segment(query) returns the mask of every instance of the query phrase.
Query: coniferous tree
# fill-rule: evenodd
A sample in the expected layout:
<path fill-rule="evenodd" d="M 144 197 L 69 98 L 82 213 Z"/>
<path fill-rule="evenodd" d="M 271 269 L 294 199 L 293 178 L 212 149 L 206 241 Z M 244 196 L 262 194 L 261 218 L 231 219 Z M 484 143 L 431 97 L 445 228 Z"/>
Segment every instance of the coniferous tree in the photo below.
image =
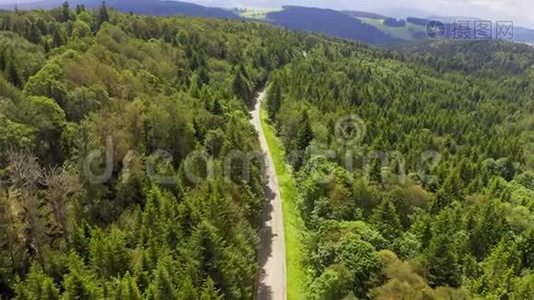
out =
<path fill-rule="evenodd" d="M 432 205 L 431 211 L 434 213 L 439 213 L 443 209 L 454 202 L 462 199 L 462 194 L 461 196 L 462 188 L 460 176 L 458 170 L 449 175 L 436 195 L 436 199 Z"/>
<path fill-rule="evenodd" d="M 171 274 L 168 270 L 168 268 L 165 264 L 169 262 L 163 259 L 155 271 L 155 278 L 153 282 L 149 288 L 149 294 L 148 299 L 154 299 L 152 300 L 163 299 L 178 299 L 178 290 L 172 280 Z"/>
<path fill-rule="evenodd" d="M 203 285 L 201 291 L 200 296 L 200 300 L 223 300 L 223 296 L 219 293 L 221 292 L 216 288 L 214 283 L 212 279 L 208 278 Z"/>
<path fill-rule="evenodd" d="M 302 114 L 299 122 L 297 131 L 296 140 L 296 155 L 293 166 L 297 172 L 303 166 L 305 150 L 307 149 L 314 137 L 309 118 L 307 110 L 305 110 Z"/>
<path fill-rule="evenodd" d="M 19 88 L 23 86 L 23 81 L 21 76 L 15 64 L 12 60 L 9 60 L 6 65 L 6 75 L 8 79 L 14 86 L 19 87 Z"/>
<path fill-rule="evenodd" d="M 68 2 L 66 1 L 65 1 L 62 6 L 62 22 L 67 22 L 70 18 L 70 7 Z"/>
<path fill-rule="evenodd" d="M 59 290 L 56 286 L 52 278 L 43 273 L 42 268 L 37 266 L 33 266 L 25 281 L 16 283 L 15 290 L 17 295 L 16 299 L 25 300 L 35 299 L 50 300 L 59 300 L 60 298 Z"/>
<path fill-rule="evenodd" d="M 234 95 L 235 95 L 247 105 L 250 105 L 251 97 L 251 93 L 250 88 L 246 79 L 244 75 L 238 70 L 235 73 L 232 85 Z"/>
<path fill-rule="evenodd" d="M 96 278 L 92 272 L 86 269 L 82 259 L 78 257 L 75 253 L 70 253 L 68 260 L 68 272 L 64 278 L 64 284 L 65 290 L 62 297 L 67 300 L 88 299 L 101 299 L 103 296 L 103 291 Z"/>
<path fill-rule="evenodd" d="M 274 122 L 277 114 L 280 109 L 281 105 L 281 89 L 279 84 L 278 81 L 274 81 L 271 85 L 267 93 L 267 97 L 266 102 L 269 119 L 272 122 Z"/>
<path fill-rule="evenodd" d="M 310 144 L 314 137 L 313 132 L 311 128 L 311 124 L 309 119 L 308 112 L 305 110 L 302 114 L 300 119 L 297 133 L 296 146 L 297 150 L 302 151 L 304 151 Z"/>
<path fill-rule="evenodd" d="M 41 42 L 41 33 L 39 29 L 35 23 L 32 23 L 29 27 L 28 40 L 33 43 L 39 45 Z"/>
<path fill-rule="evenodd" d="M 94 31 L 96 32 L 99 30 L 103 23 L 108 22 L 109 20 L 109 15 L 107 7 L 105 2 L 102 2 L 102 4 L 98 10 L 95 22 L 95 26 Z"/>
<path fill-rule="evenodd" d="M 461 271 L 455 251 L 452 249 L 453 245 L 451 237 L 447 236 L 444 234 L 439 234 L 432 239 L 426 254 L 426 263 L 429 274 L 429 284 L 434 287 L 447 285 L 453 287 L 459 287 L 461 284 Z"/>
<path fill-rule="evenodd" d="M 4 48 L 0 48 L 0 71 L 3 72 L 6 70 L 7 64 L 6 50 Z"/>
<path fill-rule="evenodd" d="M 375 210 L 371 218 L 371 222 L 377 228 L 384 238 L 391 242 L 398 237 L 402 231 L 402 227 L 394 205 L 390 200 L 386 198 L 380 204 Z"/>
<path fill-rule="evenodd" d="M 52 43 L 54 48 L 61 47 L 65 42 L 62 32 L 60 28 L 55 28 L 54 32 L 53 30 Z"/>
<path fill-rule="evenodd" d="M 139 300 L 143 299 L 140 291 L 138 287 L 135 279 L 129 274 L 131 273 L 127 273 L 117 284 L 117 289 L 115 292 L 115 300 Z"/>

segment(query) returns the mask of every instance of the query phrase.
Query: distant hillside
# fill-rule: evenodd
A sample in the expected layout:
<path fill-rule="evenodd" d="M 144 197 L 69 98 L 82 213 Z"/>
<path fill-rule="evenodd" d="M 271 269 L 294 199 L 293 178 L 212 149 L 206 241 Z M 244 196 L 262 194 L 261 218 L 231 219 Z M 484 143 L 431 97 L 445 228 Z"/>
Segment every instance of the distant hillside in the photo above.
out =
<path fill-rule="evenodd" d="M 356 40 L 368 43 L 381 45 L 398 43 L 402 41 L 397 39 L 382 31 L 342 12 L 328 9 L 324 9 L 293 6 L 285 6 L 282 11 L 271 12 L 266 15 L 267 21 L 295 30 L 307 31 L 325 34 L 343 38 Z"/>
<path fill-rule="evenodd" d="M 368 12 L 360 11 L 342 11 L 346 14 L 353 17 L 359 18 L 378 19 L 384 19 L 389 18 L 380 14 Z"/>
<path fill-rule="evenodd" d="M 143 0 L 107 0 L 105 4 L 119 11 L 126 12 L 131 12 L 139 14 L 148 15 L 165 16 L 180 15 L 198 17 L 207 17 L 225 19 L 236 19 L 240 17 L 232 11 L 220 8 L 213 8 L 185 2 L 173 1 Z M 62 0 L 45 0 L 40 2 L 18 4 L 18 8 L 24 10 L 35 9 L 39 8 L 44 9 L 50 9 L 61 5 L 65 2 Z M 102 0 L 74 0 L 68 2 L 72 5 L 84 4 L 88 8 L 98 7 L 102 4 Z M 13 9 L 15 4 L 0 5 L 0 9 Z"/>

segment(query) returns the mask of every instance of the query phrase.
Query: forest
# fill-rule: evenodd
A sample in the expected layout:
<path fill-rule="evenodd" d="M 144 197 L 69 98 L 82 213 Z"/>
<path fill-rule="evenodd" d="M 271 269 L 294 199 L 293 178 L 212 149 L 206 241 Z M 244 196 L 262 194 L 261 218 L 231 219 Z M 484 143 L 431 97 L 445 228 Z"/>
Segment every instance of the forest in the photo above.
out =
<path fill-rule="evenodd" d="M 217 169 L 222 168 L 222 158 L 232 151 L 255 151 L 258 147 L 256 133 L 248 121 L 247 108 L 257 87 L 265 81 L 270 71 L 290 61 L 299 35 L 266 25 L 204 19 L 144 17 L 118 13 L 104 6 L 92 12 L 80 6 L 73 8 L 66 4 L 52 11 L 11 12 L 0 15 L 0 164 L 1 190 L 0 298 L 34 299 L 253 299 L 257 269 L 256 254 L 260 216 L 264 195 L 260 161 L 247 165 L 235 161 L 229 174 L 216 171 L 207 176 L 207 161 Z M 248 179 L 240 178 L 244 167 L 249 168 Z"/>
<path fill-rule="evenodd" d="M 270 119 L 285 147 L 288 161 L 293 167 L 299 191 L 299 209 L 307 230 L 303 263 L 310 275 L 307 297 L 311 299 L 473 299 L 532 299 L 534 295 L 534 217 L 533 212 L 534 182 L 532 146 L 534 83 L 534 49 L 528 46 L 497 41 L 455 43 L 439 41 L 426 45 L 380 52 L 370 48 L 355 49 L 352 45 L 314 48 L 306 55 L 273 72 L 266 107 Z"/>
<path fill-rule="evenodd" d="M 534 156 L 529 151 L 534 148 L 534 48 L 505 42 L 438 42 L 406 48 L 383 49 L 323 36 L 293 32 L 263 23 L 178 17 L 156 17 L 119 13 L 103 5 L 95 11 L 66 3 L 55 10 L 0 12 L 0 299 L 254 299 L 256 286 L 260 217 L 265 200 L 262 160 L 225 163 L 232 154 L 259 151 L 258 138 L 247 113 L 256 91 L 267 84 L 266 112 L 283 143 L 298 186 L 299 213 L 305 224 L 305 255 L 300 263 L 309 275 L 305 299 L 533 299 L 534 289 Z"/>

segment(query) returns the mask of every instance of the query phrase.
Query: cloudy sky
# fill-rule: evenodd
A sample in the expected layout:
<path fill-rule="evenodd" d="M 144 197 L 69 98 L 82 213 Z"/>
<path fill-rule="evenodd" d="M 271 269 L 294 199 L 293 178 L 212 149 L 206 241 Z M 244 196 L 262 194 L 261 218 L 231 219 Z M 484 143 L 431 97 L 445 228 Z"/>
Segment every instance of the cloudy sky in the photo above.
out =
<path fill-rule="evenodd" d="M 534 28 L 534 0 L 182 0 L 182 1 L 202 4 L 211 6 L 228 7 L 251 7 L 276 8 L 286 4 L 320 7 L 336 9 L 342 9 L 365 10 L 373 12 L 380 12 L 388 15 L 397 17 L 416 16 L 426 17 L 431 15 L 450 16 L 462 16 L 483 18 L 495 21 L 513 21 L 518 25 L 528 26 Z M 13 3 L 17 0 L 0 0 L 0 4 Z M 20 2 L 35 2 L 40 0 L 18 0 Z M 123 0 L 126 1 L 136 1 L 134 0 Z"/>
<path fill-rule="evenodd" d="M 534 0 L 393 0 L 395 1 L 387 0 L 189 0 L 192 2 L 210 5 L 232 7 L 279 7 L 285 4 L 290 4 L 319 7 L 338 9 L 346 9 L 363 10 L 386 13 L 391 15 L 400 17 L 408 11 L 413 10 L 412 14 L 418 14 L 421 16 L 436 15 L 445 16 L 464 16 L 484 18 L 496 21 L 513 21 L 518 24 L 527 26 L 534 27 Z"/>

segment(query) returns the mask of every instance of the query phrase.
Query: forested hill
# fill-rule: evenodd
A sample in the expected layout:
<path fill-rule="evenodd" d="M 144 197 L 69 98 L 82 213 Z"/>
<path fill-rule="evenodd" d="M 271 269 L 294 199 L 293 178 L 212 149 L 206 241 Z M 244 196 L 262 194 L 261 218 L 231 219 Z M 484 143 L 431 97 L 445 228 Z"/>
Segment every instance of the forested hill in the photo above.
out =
<path fill-rule="evenodd" d="M 403 52 L 413 53 L 418 54 L 414 57 L 419 63 L 423 62 L 429 64 L 436 69 L 442 71 L 457 71 L 467 74 L 478 74 L 483 77 L 501 78 L 505 75 L 519 75 L 531 72 L 531 69 L 534 65 L 534 52 L 531 46 L 521 43 L 512 43 L 501 41 L 494 41 L 490 43 L 477 43 L 462 41 L 452 43 L 445 41 L 435 41 L 429 44 L 425 44 L 407 45 L 402 48 Z"/>
<path fill-rule="evenodd" d="M 237 19 L 240 17 L 230 10 L 220 8 L 208 7 L 191 3 L 171 0 L 109 0 L 104 2 L 109 6 L 119 11 L 127 13 L 131 12 L 144 15 L 163 16 L 172 16 L 177 15 L 197 17 L 206 17 L 226 19 Z M 43 0 L 26 3 L 21 3 L 16 5 L 19 10 L 44 9 L 52 9 L 60 6 L 66 1 L 62 0 Z M 102 5 L 103 1 L 99 0 L 73 0 L 68 2 L 73 6 L 78 5 L 82 5 L 87 8 L 94 9 Z M 15 5 L 0 5 L 0 7 L 8 9 L 13 9 Z"/>
<path fill-rule="evenodd" d="M 361 21 L 360 20 L 345 13 L 329 9 L 325 9 L 294 6 L 285 6 L 283 10 L 271 12 L 265 16 L 271 22 L 278 25 L 284 26 L 293 30 L 298 30 L 325 34 L 341 38 L 349 39 L 368 43 L 378 45 L 392 44 L 401 42 L 401 41 L 374 27 Z"/>
<path fill-rule="evenodd" d="M 260 216 L 265 200 L 258 141 L 247 112 L 257 88 L 268 82 L 266 112 L 284 145 L 298 185 L 298 215 L 304 220 L 305 254 L 298 263 L 310 278 L 298 278 L 310 299 L 372 298 L 381 299 L 415 298 L 464 299 L 473 297 L 531 299 L 534 288 L 534 184 L 532 146 L 534 142 L 532 49 L 491 42 L 475 42 L 461 45 L 445 43 L 414 51 L 388 51 L 346 41 L 293 32 L 261 23 L 176 17 L 166 18 L 117 13 L 104 6 L 94 10 L 65 6 L 50 11 L 0 12 L 0 288 L 1 298 L 36 299 L 246 299 L 254 298 Z M 491 61 L 479 68 L 473 55 L 462 52 L 467 49 L 485 54 Z M 467 62 L 466 70 L 458 68 L 458 62 Z"/>
<path fill-rule="evenodd" d="M 317 49 L 273 73 L 267 101 L 268 114 L 287 150 L 287 159 L 293 166 L 300 195 L 300 212 L 310 236 L 304 256 L 304 265 L 312 271 L 307 293 L 311 299 L 341 299 L 349 294 L 357 298 L 392 299 L 460 299 L 483 298 L 532 299 L 534 288 L 533 260 L 534 238 L 534 161 L 532 157 L 534 97 L 534 48 L 500 42 L 439 43 L 417 51 L 395 51 L 384 55 L 341 47 Z"/>

